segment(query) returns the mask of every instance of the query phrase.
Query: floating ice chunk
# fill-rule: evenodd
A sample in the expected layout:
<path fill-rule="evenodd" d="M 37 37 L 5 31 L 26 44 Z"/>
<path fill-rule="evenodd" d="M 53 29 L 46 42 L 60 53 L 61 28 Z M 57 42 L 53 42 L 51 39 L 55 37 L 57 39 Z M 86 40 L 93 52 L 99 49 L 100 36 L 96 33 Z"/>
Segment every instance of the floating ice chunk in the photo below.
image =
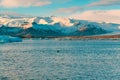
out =
<path fill-rule="evenodd" d="M 120 26 L 118 26 L 118 29 L 120 29 Z"/>
<path fill-rule="evenodd" d="M 6 43 L 11 42 L 21 42 L 23 40 L 21 38 L 17 37 L 4 36 L 0 36 L 0 42 Z"/>

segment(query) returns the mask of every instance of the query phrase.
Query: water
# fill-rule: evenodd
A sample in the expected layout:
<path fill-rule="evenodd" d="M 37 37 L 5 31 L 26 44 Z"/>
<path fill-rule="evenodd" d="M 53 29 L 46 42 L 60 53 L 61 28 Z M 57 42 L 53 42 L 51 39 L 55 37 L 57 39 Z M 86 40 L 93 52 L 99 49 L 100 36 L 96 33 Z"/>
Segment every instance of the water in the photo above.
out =
<path fill-rule="evenodd" d="M 23 40 L 25 41 L 18 43 L 14 43 L 0 44 L 0 80 L 119 80 L 120 78 L 120 40 L 85 40 L 87 41 L 79 40 L 71 40 L 73 41 L 67 40 L 60 40 L 62 41 L 56 40 L 41 40 L 37 39 L 31 40 L 33 39 Z"/>

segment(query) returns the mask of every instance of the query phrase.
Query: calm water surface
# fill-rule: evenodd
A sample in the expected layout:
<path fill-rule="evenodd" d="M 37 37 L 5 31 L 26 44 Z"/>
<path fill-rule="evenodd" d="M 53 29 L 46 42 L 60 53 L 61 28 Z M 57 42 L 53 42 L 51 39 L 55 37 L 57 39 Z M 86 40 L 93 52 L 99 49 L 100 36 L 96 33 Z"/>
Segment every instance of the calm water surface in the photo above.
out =
<path fill-rule="evenodd" d="M 0 43 L 0 80 L 120 80 L 120 40 L 85 40 L 87 41 L 79 40 L 71 40 L 73 41 L 67 40 L 60 40 L 62 41 L 56 40 L 41 40 L 37 39 L 31 40 L 33 39 L 27 39 L 22 42 L 18 43 Z"/>

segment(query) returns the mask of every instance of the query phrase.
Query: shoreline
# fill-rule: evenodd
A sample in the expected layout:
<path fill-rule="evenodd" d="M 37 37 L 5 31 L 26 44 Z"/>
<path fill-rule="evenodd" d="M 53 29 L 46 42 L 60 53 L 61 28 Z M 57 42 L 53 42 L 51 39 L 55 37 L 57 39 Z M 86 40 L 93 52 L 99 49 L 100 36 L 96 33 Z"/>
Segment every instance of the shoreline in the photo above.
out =
<path fill-rule="evenodd" d="M 38 37 L 28 36 L 23 36 L 20 38 L 35 38 L 48 39 L 120 39 L 120 35 L 103 35 L 99 36 L 45 36 L 47 37 L 42 36 Z"/>

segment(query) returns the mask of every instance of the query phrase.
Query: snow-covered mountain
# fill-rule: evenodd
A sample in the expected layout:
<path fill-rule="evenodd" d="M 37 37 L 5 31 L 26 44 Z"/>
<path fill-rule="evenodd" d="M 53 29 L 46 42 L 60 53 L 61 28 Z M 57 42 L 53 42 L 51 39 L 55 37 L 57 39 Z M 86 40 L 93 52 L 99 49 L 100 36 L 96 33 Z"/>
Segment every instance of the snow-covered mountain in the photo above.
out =
<path fill-rule="evenodd" d="M 10 17 L 6 17 L 2 15 L 0 15 L 0 35 L 9 35 L 13 36 L 28 37 L 37 37 L 52 36 L 50 37 L 55 36 L 81 36 L 96 35 L 109 33 L 114 32 L 120 32 L 120 25 L 118 24 L 107 23 L 103 23 L 91 22 L 83 20 L 76 20 L 68 18 L 58 17 L 53 16 L 49 17 L 33 17 L 29 16 L 25 17 L 26 16 L 22 17 L 20 15 L 16 17 L 17 16 L 11 17 L 11 15 L 7 15 Z"/>

